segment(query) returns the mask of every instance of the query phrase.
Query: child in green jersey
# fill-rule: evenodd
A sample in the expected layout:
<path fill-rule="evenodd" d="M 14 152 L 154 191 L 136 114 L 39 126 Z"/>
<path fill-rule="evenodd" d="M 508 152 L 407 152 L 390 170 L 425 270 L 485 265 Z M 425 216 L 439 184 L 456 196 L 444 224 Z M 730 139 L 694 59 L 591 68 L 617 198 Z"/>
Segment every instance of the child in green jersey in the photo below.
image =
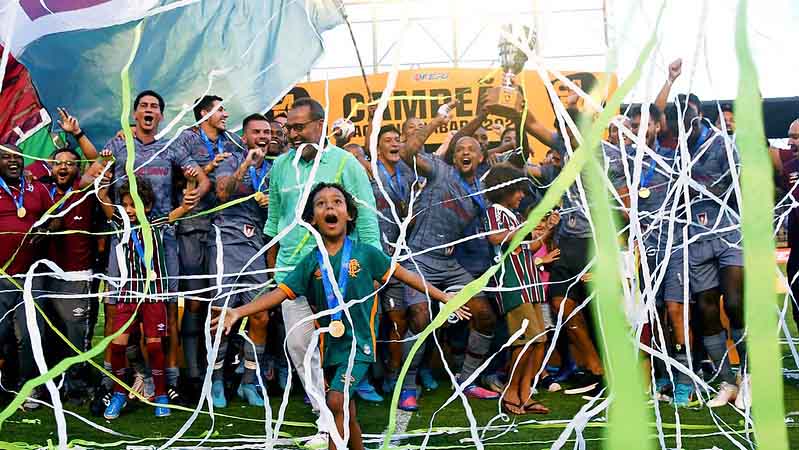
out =
<path fill-rule="evenodd" d="M 248 304 L 226 311 L 223 324 L 218 316 L 211 321 L 212 327 L 222 326 L 226 334 L 243 317 L 278 306 L 286 299 L 306 298 L 315 312 L 334 311 L 318 318 L 318 323 L 328 331 L 322 335 L 322 361 L 328 380 L 327 404 L 334 416 L 339 437 L 344 435 L 344 390 L 346 385 L 351 395 L 375 359 L 375 345 L 377 325 L 377 297 L 374 286 L 375 280 L 384 287 L 392 270 L 391 259 L 379 249 L 351 240 L 349 234 L 355 227 L 357 208 L 351 195 L 339 184 L 319 183 L 312 190 L 302 216 L 303 220 L 311 224 L 321 236 L 326 251 L 315 250 L 306 255 L 278 287 Z M 395 264 L 392 277 L 422 292 L 429 292 L 431 298 L 444 303 L 451 297 L 423 281 L 419 276 Z M 349 403 L 349 449 L 362 449 L 363 445 L 354 402 L 350 395 Z M 334 281 L 346 305 L 346 312 L 339 307 L 338 297 L 333 289 Z M 471 317 L 465 306 L 455 313 L 463 320 Z M 356 347 L 353 365 L 348 364 L 354 339 Z M 334 279 L 324 263 L 327 254 Z M 337 448 L 332 433 L 328 448 Z"/>

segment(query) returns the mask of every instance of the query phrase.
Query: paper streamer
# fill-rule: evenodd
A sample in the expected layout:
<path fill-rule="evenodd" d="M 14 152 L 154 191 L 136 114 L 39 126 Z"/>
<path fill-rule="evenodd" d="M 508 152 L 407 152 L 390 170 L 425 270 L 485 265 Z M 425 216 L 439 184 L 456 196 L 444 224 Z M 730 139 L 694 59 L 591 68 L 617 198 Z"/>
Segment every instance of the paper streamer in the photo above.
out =
<path fill-rule="evenodd" d="M 772 450 L 788 450 L 788 444 L 784 418 L 781 352 L 778 337 L 778 318 L 773 307 L 776 294 L 774 279 L 775 259 L 775 244 L 772 235 L 772 225 L 774 198 L 773 171 L 768 153 L 764 147 L 765 137 L 763 133 L 762 101 L 759 91 L 758 74 L 749 48 L 747 10 L 749 0 L 740 0 L 738 5 L 735 42 L 739 68 L 739 82 L 737 98 L 735 102 L 736 120 L 739 124 L 737 139 L 742 159 L 741 184 L 746 186 L 742 200 L 747 219 L 741 222 L 743 235 L 745 320 L 752 394 L 752 407 L 757 441 L 760 448 Z"/>

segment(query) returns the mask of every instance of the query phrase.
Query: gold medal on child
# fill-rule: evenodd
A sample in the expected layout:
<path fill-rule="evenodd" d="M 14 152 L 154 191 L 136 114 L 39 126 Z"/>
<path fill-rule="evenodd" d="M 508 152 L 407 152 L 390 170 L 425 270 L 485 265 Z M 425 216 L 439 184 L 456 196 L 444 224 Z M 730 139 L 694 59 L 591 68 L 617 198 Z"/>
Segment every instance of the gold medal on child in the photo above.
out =
<path fill-rule="evenodd" d="M 638 193 L 640 198 L 646 199 L 646 198 L 650 197 L 651 191 L 646 187 L 641 187 Z"/>
<path fill-rule="evenodd" d="M 332 320 L 329 325 L 329 332 L 332 337 L 339 338 L 343 336 L 345 331 L 345 327 L 342 321 L 338 320 Z"/>
<path fill-rule="evenodd" d="M 25 207 L 22 206 L 17 209 L 17 215 L 20 219 L 25 217 L 27 212 L 25 208 Z"/>
<path fill-rule="evenodd" d="M 147 276 L 149 280 L 155 280 L 157 279 L 157 275 L 155 271 L 153 270 L 149 270 Z"/>
<path fill-rule="evenodd" d="M 259 191 L 254 194 L 254 197 L 257 202 L 262 202 L 265 196 L 265 195 L 263 192 Z"/>

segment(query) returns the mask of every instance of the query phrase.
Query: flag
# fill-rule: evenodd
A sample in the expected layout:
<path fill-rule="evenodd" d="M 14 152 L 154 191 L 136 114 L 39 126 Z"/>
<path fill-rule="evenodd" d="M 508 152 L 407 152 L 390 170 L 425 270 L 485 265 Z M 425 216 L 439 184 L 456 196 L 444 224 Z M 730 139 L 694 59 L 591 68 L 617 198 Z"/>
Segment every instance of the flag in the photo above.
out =
<path fill-rule="evenodd" d="M 0 12 L 0 23 L 13 24 L 10 33 L 2 32 L 3 43 L 27 68 L 44 106 L 56 118 L 56 107 L 65 107 L 81 121 L 81 126 L 98 145 L 102 145 L 120 129 L 121 99 L 120 73 L 131 55 L 135 27 L 142 20 L 142 38 L 130 72 L 132 95 L 149 88 L 161 94 L 167 102 L 162 129 L 169 123 L 190 125 L 194 120 L 191 109 L 196 99 L 206 93 L 223 97 L 231 128 L 250 113 L 266 111 L 310 70 L 324 50 L 321 33 L 342 23 L 339 0 L 140 0 L 135 2 L 124 0 L 22 0 Z"/>

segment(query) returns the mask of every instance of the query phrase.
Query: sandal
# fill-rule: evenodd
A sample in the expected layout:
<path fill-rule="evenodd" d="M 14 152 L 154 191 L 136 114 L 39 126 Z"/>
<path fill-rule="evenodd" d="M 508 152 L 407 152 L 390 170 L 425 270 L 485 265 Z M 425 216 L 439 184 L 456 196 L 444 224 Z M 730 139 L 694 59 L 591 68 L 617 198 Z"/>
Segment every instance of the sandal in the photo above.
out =
<path fill-rule="evenodd" d="M 531 399 L 530 401 L 523 406 L 524 412 L 527 414 L 548 414 L 551 410 L 545 406 L 541 403 L 537 401 Z"/>
<path fill-rule="evenodd" d="M 507 400 L 503 399 L 502 402 L 502 409 L 505 413 L 513 415 L 523 415 L 527 412 L 520 404 L 511 402 Z"/>

